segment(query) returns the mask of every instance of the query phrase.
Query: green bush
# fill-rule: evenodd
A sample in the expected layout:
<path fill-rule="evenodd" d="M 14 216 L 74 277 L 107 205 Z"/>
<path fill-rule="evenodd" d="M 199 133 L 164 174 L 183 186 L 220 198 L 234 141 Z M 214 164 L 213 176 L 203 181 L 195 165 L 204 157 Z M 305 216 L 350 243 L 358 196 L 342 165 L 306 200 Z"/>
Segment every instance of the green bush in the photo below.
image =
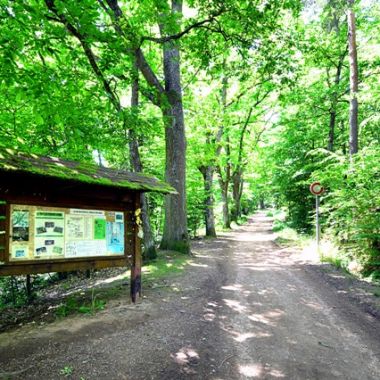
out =
<path fill-rule="evenodd" d="M 326 218 L 326 231 L 351 258 L 359 262 L 363 267 L 363 275 L 369 275 L 380 270 L 380 149 L 368 147 L 357 154 L 351 162 L 335 154 L 328 155 L 326 161 L 327 165 L 323 170 L 316 174 L 328 188 L 328 192 L 322 203 L 322 211 Z"/>

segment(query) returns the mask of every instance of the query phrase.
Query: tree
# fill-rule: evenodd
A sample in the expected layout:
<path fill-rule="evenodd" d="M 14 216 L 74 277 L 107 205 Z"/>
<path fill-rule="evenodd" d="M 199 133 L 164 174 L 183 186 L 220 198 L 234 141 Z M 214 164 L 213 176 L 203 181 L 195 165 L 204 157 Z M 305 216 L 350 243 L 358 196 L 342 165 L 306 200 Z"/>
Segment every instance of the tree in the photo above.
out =
<path fill-rule="evenodd" d="M 357 56 L 356 35 L 355 14 L 353 8 L 354 4 L 354 0 L 348 0 L 348 9 L 347 13 L 348 25 L 349 58 L 350 70 L 350 105 L 349 128 L 350 132 L 349 143 L 349 150 L 351 158 L 358 151 L 358 101 L 357 97 L 358 89 L 358 63 Z"/>

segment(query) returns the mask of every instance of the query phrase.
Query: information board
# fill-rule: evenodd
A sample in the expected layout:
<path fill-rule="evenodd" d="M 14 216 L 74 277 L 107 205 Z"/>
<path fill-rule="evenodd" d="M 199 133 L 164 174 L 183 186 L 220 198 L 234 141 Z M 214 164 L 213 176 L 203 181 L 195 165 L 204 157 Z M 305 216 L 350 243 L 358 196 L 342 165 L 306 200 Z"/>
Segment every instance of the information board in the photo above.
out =
<path fill-rule="evenodd" d="M 10 232 L 9 247 L 10 261 L 51 259 L 82 258 L 104 256 L 124 255 L 124 213 L 120 211 L 112 211 L 32 206 L 18 205 L 10 205 Z"/>

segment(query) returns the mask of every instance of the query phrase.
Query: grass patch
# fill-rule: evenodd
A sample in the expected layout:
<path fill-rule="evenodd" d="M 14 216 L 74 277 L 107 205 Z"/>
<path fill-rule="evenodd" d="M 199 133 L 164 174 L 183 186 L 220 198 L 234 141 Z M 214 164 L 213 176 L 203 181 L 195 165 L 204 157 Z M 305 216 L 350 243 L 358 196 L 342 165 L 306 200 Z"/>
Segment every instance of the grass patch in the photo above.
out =
<path fill-rule="evenodd" d="M 312 239 L 311 237 L 307 235 L 303 235 L 298 233 L 293 229 L 289 227 L 285 227 L 276 231 L 274 228 L 273 231 L 277 233 L 277 238 L 276 236 L 275 242 L 283 246 L 296 246 L 302 248 L 304 248 L 311 245 Z"/>
<path fill-rule="evenodd" d="M 93 289 L 84 292 L 72 294 L 63 301 L 55 310 L 55 315 L 59 318 L 63 318 L 75 314 L 88 314 L 93 315 L 106 307 L 108 301 L 122 296 L 126 296 L 130 289 L 124 286 L 126 281 L 130 282 L 130 271 L 122 278 L 122 283 L 118 280 L 106 287 Z M 191 260 L 188 255 L 172 251 L 159 251 L 157 259 L 150 261 L 142 267 L 143 286 L 151 286 L 159 281 L 170 277 L 182 273 L 185 267 Z"/>
<path fill-rule="evenodd" d="M 107 301 L 104 299 L 100 299 L 99 296 L 101 293 L 96 294 L 94 288 L 91 293 L 91 299 L 84 299 L 79 296 L 72 296 L 68 297 L 65 301 L 56 308 L 55 313 L 56 317 L 66 317 L 66 316 L 78 313 L 85 314 L 89 314 L 93 315 L 97 312 L 104 309 L 106 305 Z"/>
<path fill-rule="evenodd" d="M 157 281 L 158 280 L 182 273 L 186 265 L 191 262 L 191 260 L 188 255 L 185 255 L 177 252 L 171 251 L 160 251 L 156 260 L 150 262 L 142 268 L 143 280 L 144 283 Z"/>

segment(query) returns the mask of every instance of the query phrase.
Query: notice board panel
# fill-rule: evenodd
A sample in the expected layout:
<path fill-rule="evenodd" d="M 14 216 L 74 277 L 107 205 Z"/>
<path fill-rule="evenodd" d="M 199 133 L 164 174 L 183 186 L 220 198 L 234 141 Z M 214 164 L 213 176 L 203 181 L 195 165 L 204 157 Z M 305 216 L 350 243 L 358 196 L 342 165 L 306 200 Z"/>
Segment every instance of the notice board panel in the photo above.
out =
<path fill-rule="evenodd" d="M 125 251 L 124 242 L 125 227 L 124 212 L 120 211 L 51 207 L 11 204 L 10 208 L 9 243 L 9 262 L 63 259 L 72 259 L 104 257 L 119 257 L 124 255 Z"/>

